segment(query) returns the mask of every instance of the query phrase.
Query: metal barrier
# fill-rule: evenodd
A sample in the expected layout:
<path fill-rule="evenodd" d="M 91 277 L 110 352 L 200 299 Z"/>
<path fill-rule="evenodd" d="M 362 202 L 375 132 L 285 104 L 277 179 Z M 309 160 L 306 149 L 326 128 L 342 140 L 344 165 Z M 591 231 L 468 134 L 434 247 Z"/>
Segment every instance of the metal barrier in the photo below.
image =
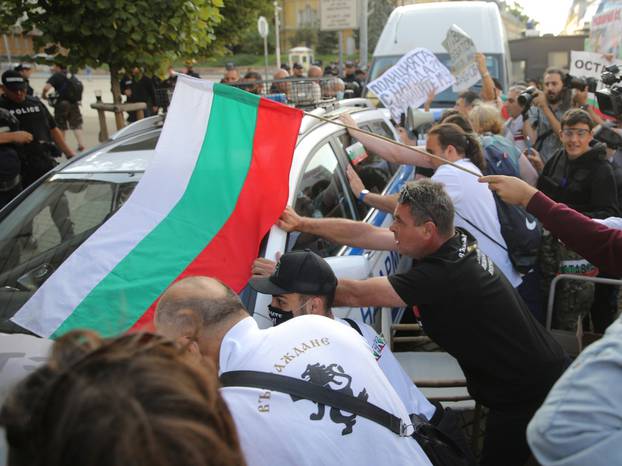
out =
<path fill-rule="evenodd" d="M 553 279 L 550 286 L 547 308 L 546 325 L 547 330 L 551 330 L 552 322 L 552 318 L 556 288 L 557 283 L 562 280 L 567 280 L 584 281 L 618 286 L 622 286 L 622 280 L 595 277 L 591 277 L 569 274 L 560 274 Z"/>
<path fill-rule="evenodd" d="M 305 109 L 314 108 L 346 98 L 357 97 L 358 83 L 346 83 L 336 76 L 317 78 L 293 78 L 265 80 L 250 78 L 227 84 L 257 95 L 286 104 Z"/>

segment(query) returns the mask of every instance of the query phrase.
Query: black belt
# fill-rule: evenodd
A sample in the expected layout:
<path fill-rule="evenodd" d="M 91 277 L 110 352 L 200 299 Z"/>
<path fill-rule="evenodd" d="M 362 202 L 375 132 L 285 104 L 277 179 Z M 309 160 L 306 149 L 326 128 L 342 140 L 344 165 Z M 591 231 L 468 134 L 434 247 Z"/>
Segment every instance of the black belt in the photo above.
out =
<path fill-rule="evenodd" d="M 12 189 L 17 186 L 20 182 L 21 178 L 19 174 L 16 175 L 16 176 L 10 179 L 4 181 L 0 180 L 0 192 L 8 191 Z"/>

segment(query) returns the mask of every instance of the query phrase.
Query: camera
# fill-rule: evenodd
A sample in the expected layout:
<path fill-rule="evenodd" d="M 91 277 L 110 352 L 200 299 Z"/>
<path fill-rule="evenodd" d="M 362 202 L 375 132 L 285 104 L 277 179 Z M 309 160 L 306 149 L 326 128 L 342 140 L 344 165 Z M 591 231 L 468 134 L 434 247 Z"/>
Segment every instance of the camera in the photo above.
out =
<path fill-rule="evenodd" d="M 523 113 L 526 113 L 529 109 L 531 105 L 536 93 L 538 89 L 533 86 L 526 88 L 517 98 L 517 102 L 523 109 Z"/>
<path fill-rule="evenodd" d="M 607 145 L 607 147 L 611 149 L 616 150 L 622 149 L 622 137 L 620 134 L 609 127 L 601 125 L 593 134 L 594 139 Z"/>
<path fill-rule="evenodd" d="M 600 111 L 606 115 L 614 117 L 618 119 L 622 119 L 622 85 L 619 84 L 622 79 L 620 76 L 620 71 L 618 65 L 610 65 L 606 67 L 601 75 L 601 80 L 607 87 L 596 92 L 596 96 Z"/>
<path fill-rule="evenodd" d="M 592 93 L 596 92 L 598 81 L 597 79 L 591 77 L 585 78 L 581 77 L 577 77 L 567 74 L 563 82 L 565 87 L 571 89 L 575 89 L 580 91 L 584 91 L 587 87 L 588 92 Z"/>

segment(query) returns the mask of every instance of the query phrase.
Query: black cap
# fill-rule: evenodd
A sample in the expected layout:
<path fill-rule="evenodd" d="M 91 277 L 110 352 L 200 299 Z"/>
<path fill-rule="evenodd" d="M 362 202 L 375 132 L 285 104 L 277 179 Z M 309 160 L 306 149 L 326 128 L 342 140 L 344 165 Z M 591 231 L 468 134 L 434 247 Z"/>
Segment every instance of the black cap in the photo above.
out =
<path fill-rule="evenodd" d="M 293 64 L 293 68 L 296 69 L 303 69 L 303 66 L 297 62 Z"/>
<path fill-rule="evenodd" d="M 25 80 L 18 71 L 11 70 L 6 70 L 2 75 L 1 80 L 3 85 L 12 91 L 16 91 L 27 88 L 27 84 Z"/>
<path fill-rule="evenodd" d="M 281 257 L 274 271 L 270 277 L 254 277 L 249 280 L 249 285 L 257 291 L 264 294 L 277 295 L 293 293 L 322 296 L 332 294 L 337 287 L 337 279 L 328 263 L 318 255 L 309 250 L 288 252 Z"/>
<path fill-rule="evenodd" d="M 225 64 L 225 68 L 227 71 L 231 70 L 236 69 L 236 67 L 234 63 L 232 62 L 228 62 Z"/>
<path fill-rule="evenodd" d="M 27 69 L 27 70 L 32 69 L 32 65 L 28 63 L 21 63 L 14 67 L 14 70 L 19 72 L 20 71 Z"/>

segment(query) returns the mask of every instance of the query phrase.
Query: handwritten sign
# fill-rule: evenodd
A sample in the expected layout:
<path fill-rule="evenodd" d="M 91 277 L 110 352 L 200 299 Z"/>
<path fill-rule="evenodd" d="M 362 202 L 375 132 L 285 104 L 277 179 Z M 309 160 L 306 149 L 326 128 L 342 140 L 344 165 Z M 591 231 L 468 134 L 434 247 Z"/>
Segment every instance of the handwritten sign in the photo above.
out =
<path fill-rule="evenodd" d="M 593 16 L 590 29 L 589 44 L 590 51 L 604 53 L 611 53 L 617 58 L 622 58 L 622 9 L 619 4 L 612 2 L 601 2 L 595 15 Z"/>
<path fill-rule="evenodd" d="M 368 87 L 390 111 L 393 119 L 400 122 L 401 113 L 406 113 L 409 107 L 416 108 L 425 102 L 429 93 L 433 90 L 437 93 L 441 92 L 454 84 L 455 80 L 449 71 L 430 50 L 423 48 L 417 48 L 406 54 L 393 66 L 377 79 L 369 83 Z"/>
<path fill-rule="evenodd" d="M 460 92 L 469 88 L 478 82 L 482 78 L 475 62 L 475 57 L 476 49 L 473 40 L 461 29 L 457 25 L 453 24 L 449 29 L 445 39 L 442 43 L 443 47 L 448 51 L 451 61 L 451 71 L 454 76 L 456 81 L 453 87 L 453 92 Z"/>

